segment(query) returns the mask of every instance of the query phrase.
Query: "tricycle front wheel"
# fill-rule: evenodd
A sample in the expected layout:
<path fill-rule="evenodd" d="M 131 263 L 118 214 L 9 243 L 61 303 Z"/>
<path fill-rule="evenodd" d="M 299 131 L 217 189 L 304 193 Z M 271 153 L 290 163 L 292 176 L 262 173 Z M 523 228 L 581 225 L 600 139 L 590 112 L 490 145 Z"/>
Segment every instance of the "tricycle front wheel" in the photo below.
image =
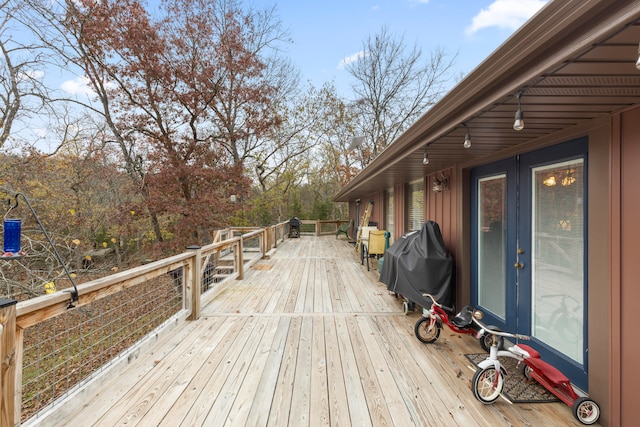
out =
<path fill-rule="evenodd" d="M 480 367 L 475 373 L 472 380 L 472 388 L 474 396 L 476 399 L 485 404 L 491 404 L 497 399 L 502 391 L 504 384 L 504 380 L 502 372 L 496 370 L 494 366 L 482 369 Z"/>
<path fill-rule="evenodd" d="M 598 418 L 599 420 L 600 411 L 599 407 L 596 402 L 588 398 L 584 397 L 579 397 L 574 403 L 572 407 L 572 411 L 574 416 L 577 420 L 583 424 L 587 425 L 591 425 L 597 422 Z"/>
<path fill-rule="evenodd" d="M 432 343 L 436 341 L 439 337 L 442 326 L 439 320 L 435 320 L 435 322 L 431 323 L 431 318 L 422 316 L 416 323 L 414 328 L 414 332 L 419 341 L 423 343 Z"/>

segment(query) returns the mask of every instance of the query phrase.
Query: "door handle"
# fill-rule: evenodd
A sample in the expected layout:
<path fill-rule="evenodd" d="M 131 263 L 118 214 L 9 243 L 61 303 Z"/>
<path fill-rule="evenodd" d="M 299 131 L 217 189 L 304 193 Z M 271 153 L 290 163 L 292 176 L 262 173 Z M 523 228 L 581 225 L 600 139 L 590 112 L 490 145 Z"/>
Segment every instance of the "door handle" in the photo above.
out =
<path fill-rule="evenodd" d="M 515 268 L 522 269 L 524 268 L 524 264 L 522 263 L 516 262 L 514 265 Z"/>

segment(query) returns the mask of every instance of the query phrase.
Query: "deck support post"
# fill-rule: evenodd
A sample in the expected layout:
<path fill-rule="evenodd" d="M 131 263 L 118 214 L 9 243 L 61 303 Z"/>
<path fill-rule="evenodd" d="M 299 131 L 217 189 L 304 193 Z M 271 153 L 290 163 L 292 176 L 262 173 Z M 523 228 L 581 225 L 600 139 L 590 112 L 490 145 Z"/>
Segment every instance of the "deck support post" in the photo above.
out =
<path fill-rule="evenodd" d="M 270 227 L 265 227 L 263 230 L 261 238 L 260 237 L 261 243 L 261 258 L 263 258 L 270 249 L 271 245 L 271 232 Z"/>
<path fill-rule="evenodd" d="M 277 248 L 278 246 L 278 230 L 279 226 L 278 225 L 274 225 L 270 227 L 270 230 L 273 248 Z M 269 247 L 269 250 L 271 250 L 271 247 Z"/>
<path fill-rule="evenodd" d="M 202 251 L 200 246 L 189 246 L 186 249 L 195 253 L 189 265 L 189 273 L 186 278 L 186 284 L 188 291 L 185 298 L 185 303 L 190 304 L 190 314 L 186 320 L 195 320 L 199 319 L 201 310 L 200 303 L 200 298 L 202 286 L 202 276 L 201 272 L 202 268 Z"/>
<path fill-rule="evenodd" d="M 16 354 L 16 300 L 0 299 L 0 404 L 0 426 L 12 426 L 16 425 L 16 413 L 19 421 L 20 413 L 20 409 L 19 402 L 16 409 L 16 363 L 17 359 Z"/>
<path fill-rule="evenodd" d="M 238 274 L 237 280 L 244 280 L 244 264 L 243 249 L 244 251 L 243 244 L 243 240 L 239 238 L 236 248 L 235 252 L 236 260 L 236 270 Z"/>

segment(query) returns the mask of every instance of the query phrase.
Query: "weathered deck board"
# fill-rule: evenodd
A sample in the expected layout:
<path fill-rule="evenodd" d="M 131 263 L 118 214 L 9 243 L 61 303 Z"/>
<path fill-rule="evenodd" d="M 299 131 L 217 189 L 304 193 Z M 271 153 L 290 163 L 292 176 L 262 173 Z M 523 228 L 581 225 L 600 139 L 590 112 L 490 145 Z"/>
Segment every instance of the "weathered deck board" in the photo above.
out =
<path fill-rule="evenodd" d="M 328 316 L 323 318 L 325 335 L 325 347 L 327 371 L 328 397 L 328 401 L 330 416 L 330 426 L 346 426 L 350 425 L 349 409 L 347 397 L 347 392 L 344 377 L 342 358 L 339 351 L 339 345 L 335 317 Z"/>
<path fill-rule="evenodd" d="M 403 314 L 401 302 L 388 293 L 374 270 L 368 272 L 351 245 L 332 236 L 322 237 L 303 236 L 283 243 L 271 258 L 262 260 L 245 273 L 245 279 L 232 284 L 202 310 L 202 319 L 179 325 L 131 363 L 129 372 L 102 381 L 101 388 L 88 390 L 60 406 L 54 414 L 39 421 L 41 425 L 108 426 L 122 425 L 157 426 L 376 426 L 581 425 L 571 417 L 571 409 L 559 403 L 533 404 L 511 404 L 501 399 L 493 405 L 483 405 L 475 400 L 469 386 L 474 371 L 463 354 L 482 351 L 474 338 L 457 336 L 444 329 L 437 343 L 425 346 L 413 336 L 413 327 L 420 313 Z"/>

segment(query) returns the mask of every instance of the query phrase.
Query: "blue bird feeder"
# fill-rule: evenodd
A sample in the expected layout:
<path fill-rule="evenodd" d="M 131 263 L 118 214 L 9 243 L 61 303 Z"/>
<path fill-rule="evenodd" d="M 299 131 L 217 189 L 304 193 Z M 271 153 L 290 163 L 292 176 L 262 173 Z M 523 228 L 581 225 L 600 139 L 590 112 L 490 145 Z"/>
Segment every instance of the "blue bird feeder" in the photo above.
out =
<path fill-rule="evenodd" d="M 18 254 L 21 249 L 21 219 L 4 219 L 4 254 Z"/>
<path fill-rule="evenodd" d="M 0 260 L 8 260 L 21 258 L 25 255 L 21 248 L 20 240 L 21 232 L 21 220 L 17 219 L 4 219 L 4 251 L 0 256 Z M 6 218 L 10 211 L 18 206 L 18 198 L 22 197 L 50 245 L 53 252 L 63 269 L 73 288 L 70 292 L 71 296 L 71 300 L 68 305 L 68 308 L 76 307 L 72 304 L 80 299 L 77 287 L 66 265 L 62 259 L 49 235 L 48 234 L 34 209 L 25 195 L 18 192 L 15 196 L 15 204 L 11 204 L 11 199 L 8 200 L 9 209 L 5 215 Z"/>

